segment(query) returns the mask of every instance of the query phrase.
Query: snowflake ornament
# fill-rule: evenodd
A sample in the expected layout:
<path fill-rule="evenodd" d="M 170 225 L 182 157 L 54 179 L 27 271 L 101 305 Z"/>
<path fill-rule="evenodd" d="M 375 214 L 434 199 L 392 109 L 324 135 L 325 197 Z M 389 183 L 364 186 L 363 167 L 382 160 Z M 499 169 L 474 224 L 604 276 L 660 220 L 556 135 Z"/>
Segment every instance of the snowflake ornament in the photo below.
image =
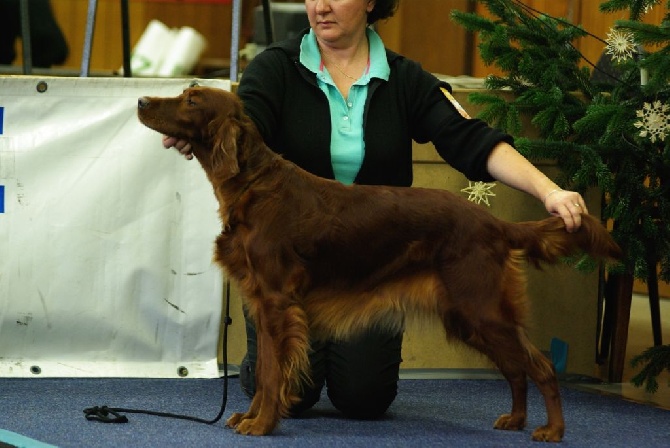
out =
<path fill-rule="evenodd" d="M 490 190 L 497 184 L 493 183 L 487 183 L 479 181 L 474 183 L 470 181 L 469 186 L 461 190 L 463 192 L 468 194 L 468 200 L 475 203 L 479 204 L 483 202 L 490 207 L 488 196 L 492 197 L 497 195 Z"/>
<path fill-rule="evenodd" d="M 634 40 L 634 36 L 632 33 L 614 29 L 610 29 L 610 31 L 607 35 L 607 49 L 606 53 L 612 55 L 612 59 L 618 62 L 624 61 L 627 59 L 631 58 L 636 51 L 636 45 Z"/>
<path fill-rule="evenodd" d="M 651 104 L 645 102 L 642 109 L 636 111 L 636 116 L 642 120 L 633 123 L 635 127 L 641 130 L 639 134 L 640 137 L 648 137 L 653 144 L 657 139 L 664 141 L 665 137 L 670 133 L 670 105 L 662 103 L 659 99 Z"/>

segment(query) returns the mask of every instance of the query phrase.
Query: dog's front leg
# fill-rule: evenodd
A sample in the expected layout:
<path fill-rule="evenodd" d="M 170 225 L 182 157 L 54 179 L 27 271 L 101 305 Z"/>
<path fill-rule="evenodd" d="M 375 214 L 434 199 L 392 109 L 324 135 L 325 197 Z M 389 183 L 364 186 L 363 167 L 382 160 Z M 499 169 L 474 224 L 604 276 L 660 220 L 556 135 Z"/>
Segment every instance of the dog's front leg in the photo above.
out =
<path fill-rule="evenodd" d="M 231 415 L 225 425 L 231 428 L 236 428 L 242 420 L 251 419 L 256 417 L 261 407 L 262 397 L 262 383 L 256 381 L 256 391 L 254 395 L 248 411 L 246 413 L 242 412 L 238 412 Z M 263 363 L 262 358 L 258 358 L 255 366 L 256 377 L 262 375 Z M 257 354 L 261 352 L 257 350 Z"/>
<path fill-rule="evenodd" d="M 235 428 L 236 432 L 246 435 L 265 435 L 270 433 L 276 426 L 280 418 L 277 406 L 279 391 L 277 383 L 281 381 L 281 375 L 272 339 L 261 325 L 257 325 L 257 351 L 258 355 L 256 369 L 256 392 L 252 400 L 249 410 L 245 413 L 235 413 L 227 420 L 227 426 Z"/>
<path fill-rule="evenodd" d="M 256 318 L 258 353 L 256 376 L 256 384 L 257 390 L 248 412 L 244 414 L 235 414 L 229 418 L 227 425 L 235 428 L 238 433 L 250 435 L 264 435 L 270 433 L 277 425 L 281 417 L 287 416 L 292 405 L 299 401 L 299 389 L 308 369 L 307 349 L 309 344 L 307 320 L 304 311 L 296 304 L 281 306 L 287 302 L 280 300 L 268 300 L 258 308 L 258 314 Z"/>

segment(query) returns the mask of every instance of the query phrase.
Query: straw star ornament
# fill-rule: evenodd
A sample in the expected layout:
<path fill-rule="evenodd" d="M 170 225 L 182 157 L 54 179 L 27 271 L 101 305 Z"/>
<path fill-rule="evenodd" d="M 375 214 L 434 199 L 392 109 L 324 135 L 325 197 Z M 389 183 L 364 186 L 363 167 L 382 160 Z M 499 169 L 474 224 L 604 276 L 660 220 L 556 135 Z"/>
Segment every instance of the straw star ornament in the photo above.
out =
<path fill-rule="evenodd" d="M 479 181 L 475 182 L 470 181 L 469 186 L 461 190 L 463 192 L 468 194 L 468 200 L 475 203 L 480 204 L 483 202 L 490 207 L 489 197 L 497 196 L 491 191 L 494 186 L 495 188 L 496 183 L 488 183 Z"/>
<path fill-rule="evenodd" d="M 612 56 L 612 59 L 618 62 L 622 62 L 632 57 L 636 50 L 636 46 L 633 34 L 629 32 L 619 31 L 621 30 L 611 29 L 607 36 L 607 48 L 606 53 Z"/>

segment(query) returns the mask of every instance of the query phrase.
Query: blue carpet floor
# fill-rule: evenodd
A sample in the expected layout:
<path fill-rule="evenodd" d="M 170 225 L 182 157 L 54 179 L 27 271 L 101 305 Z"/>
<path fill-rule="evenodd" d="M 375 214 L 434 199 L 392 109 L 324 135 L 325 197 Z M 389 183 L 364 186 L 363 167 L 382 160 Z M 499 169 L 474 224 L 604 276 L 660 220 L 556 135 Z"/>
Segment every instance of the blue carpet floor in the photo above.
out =
<path fill-rule="evenodd" d="M 496 431 L 491 427 L 498 415 L 509 411 L 511 400 L 506 382 L 499 380 L 400 380 L 398 396 L 384 419 L 373 421 L 346 420 L 331 406 L 325 394 L 315 408 L 301 418 L 283 420 L 273 435 L 259 438 L 241 436 L 224 427 L 224 420 L 233 412 L 246 410 L 250 401 L 240 391 L 238 379 L 230 379 L 227 410 L 222 421 L 213 425 L 128 413 L 128 424 L 106 424 L 86 421 L 81 410 L 87 407 L 103 405 L 189 414 L 208 419 L 215 417 L 221 403 L 222 380 L 88 379 L 0 379 L 0 430 L 0 442 L 28 448 L 36 448 L 48 444 L 63 448 L 68 447 L 262 447 L 266 446 L 289 447 L 507 447 L 540 446 L 530 440 L 532 429 L 545 423 L 545 410 L 539 393 L 532 387 L 529 399 L 528 429 L 517 432 Z M 630 402 L 616 397 L 562 388 L 567 430 L 562 447 L 670 447 L 670 411 Z M 8 437 L 13 434 L 25 437 L 23 445 Z M 30 439 L 42 442 L 31 446 Z"/>

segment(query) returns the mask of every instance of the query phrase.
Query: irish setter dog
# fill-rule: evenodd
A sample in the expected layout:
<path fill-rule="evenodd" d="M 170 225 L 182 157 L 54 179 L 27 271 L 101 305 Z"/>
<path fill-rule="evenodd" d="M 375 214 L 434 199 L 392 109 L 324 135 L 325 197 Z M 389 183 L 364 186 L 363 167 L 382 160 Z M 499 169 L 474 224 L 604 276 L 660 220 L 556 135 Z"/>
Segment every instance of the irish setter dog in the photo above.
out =
<path fill-rule="evenodd" d="M 533 440 L 560 441 L 565 431 L 558 383 L 552 365 L 528 338 L 525 323 L 527 311 L 524 264 L 554 263 L 561 257 L 584 252 L 598 258 L 619 258 L 620 250 L 597 219 L 584 215 L 579 231 L 568 234 L 561 219 L 553 216 L 538 222 L 509 223 L 498 220 L 480 206 L 443 190 L 378 186 L 346 185 L 310 174 L 267 148 L 236 94 L 216 89 L 193 86 L 174 98 L 141 97 L 138 102 L 138 117 L 144 125 L 161 133 L 188 140 L 211 183 L 218 201 L 222 230 L 216 239 L 214 260 L 238 283 L 258 334 L 257 390 L 247 413 L 234 413 L 226 424 L 241 434 L 262 435 L 270 433 L 299 399 L 302 380 L 310 377 L 308 354 L 310 338 L 347 338 L 373 325 L 400 333 L 409 315 L 443 324 L 448 338 L 459 340 L 490 357 L 508 381 L 512 392 L 512 411 L 495 420 L 495 429 L 520 430 L 526 425 L 527 375 L 535 382 L 545 401 L 548 423 L 533 432 Z"/>

